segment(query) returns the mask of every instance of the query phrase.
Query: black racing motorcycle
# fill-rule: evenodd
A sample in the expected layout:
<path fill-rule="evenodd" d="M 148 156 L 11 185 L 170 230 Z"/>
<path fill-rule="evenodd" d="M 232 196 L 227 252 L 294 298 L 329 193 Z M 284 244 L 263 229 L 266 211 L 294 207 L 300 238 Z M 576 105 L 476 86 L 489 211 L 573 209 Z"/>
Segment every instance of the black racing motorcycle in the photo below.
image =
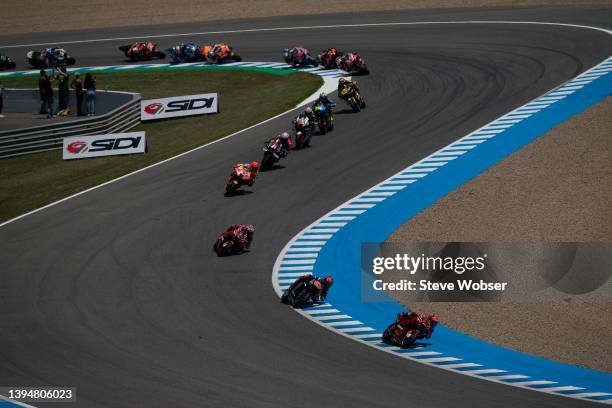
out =
<path fill-rule="evenodd" d="M 298 279 L 282 294 L 281 301 L 295 308 L 307 305 L 315 302 L 314 295 L 319 290 L 314 285 L 315 279 L 303 279 L 303 277 Z"/>
<path fill-rule="evenodd" d="M 285 149 L 281 142 L 278 138 L 277 138 L 265 143 L 263 148 L 264 154 L 261 163 L 261 171 L 266 170 L 272 168 L 281 158 L 285 157 Z"/>
<path fill-rule="evenodd" d="M 16 64 L 8 55 L 0 53 L 0 70 L 10 69 L 14 69 L 16 66 Z"/>

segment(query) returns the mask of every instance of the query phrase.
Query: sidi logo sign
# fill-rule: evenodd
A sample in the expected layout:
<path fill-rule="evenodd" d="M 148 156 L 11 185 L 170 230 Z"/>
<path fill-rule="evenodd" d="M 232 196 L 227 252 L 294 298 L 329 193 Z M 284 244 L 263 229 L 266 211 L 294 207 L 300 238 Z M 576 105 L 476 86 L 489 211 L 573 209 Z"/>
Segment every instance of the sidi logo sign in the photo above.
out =
<path fill-rule="evenodd" d="M 176 117 L 197 115 L 214 113 L 218 113 L 218 96 L 215 92 L 210 94 L 204 94 L 145 100 L 141 101 L 141 121 L 155 120 Z"/>
<path fill-rule="evenodd" d="M 66 137 L 63 141 L 63 160 L 105 156 L 144 153 L 146 146 L 146 139 L 145 132 L 130 132 L 126 133 L 108 134 L 92 136 L 86 136 Z"/>

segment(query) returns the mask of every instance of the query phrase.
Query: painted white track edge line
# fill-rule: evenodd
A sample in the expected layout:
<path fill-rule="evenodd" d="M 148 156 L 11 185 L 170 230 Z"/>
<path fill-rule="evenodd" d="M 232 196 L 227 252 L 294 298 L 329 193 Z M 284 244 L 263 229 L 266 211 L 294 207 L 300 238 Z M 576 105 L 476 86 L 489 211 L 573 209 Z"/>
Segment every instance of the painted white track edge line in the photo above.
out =
<path fill-rule="evenodd" d="M 193 36 L 263 32 L 308 30 L 343 28 L 351 28 L 405 26 L 411 26 L 441 24 L 528 24 L 550 26 L 556 26 L 587 29 L 599 31 L 612 35 L 612 30 L 601 27 L 564 23 L 533 21 L 483 20 L 465 20 L 463 21 L 432 21 L 410 22 L 365 23 L 326 25 L 300 26 L 294 27 L 278 27 L 230 30 L 184 33 L 160 34 L 154 34 L 124 37 L 104 38 L 84 40 L 78 40 L 59 42 L 49 42 L 25 44 L 0 45 L 0 48 L 12 48 L 41 46 L 53 44 L 77 44 L 126 40 L 135 40 L 143 38 L 166 38 L 186 36 Z"/>
<path fill-rule="evenodd" d="M 225 140 L 283 116 L 299 108 L 309 100 L 312 95 L 305 99 L 303 103 L 298 104 L 298 105 L 274 116 L 228 135 L 192 149 L 147 166 L 126 174 L 91 187 L 84 190 L 60 199 L 0 223 L 0 228 L 18 220 L 46 209 L 71 199 L 103 187 L 128 177 L 166 163 Z M 319 89 L 314 95 L 330 86 L 332 80 L 338 81 L 338 78 L 326 78 L 322 77 L 323 83 Z"/>

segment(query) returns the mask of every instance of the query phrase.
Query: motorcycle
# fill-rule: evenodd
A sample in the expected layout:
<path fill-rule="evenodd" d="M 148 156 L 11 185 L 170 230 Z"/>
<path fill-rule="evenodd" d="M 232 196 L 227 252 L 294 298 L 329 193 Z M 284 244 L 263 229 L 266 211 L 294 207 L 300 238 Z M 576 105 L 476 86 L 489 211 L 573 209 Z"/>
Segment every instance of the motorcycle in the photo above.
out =
<path fill-rule="evenodd" d="M 252 183 L 244 182 L 241 176 L 241 174 L 237 174 L 236 169 L 228 176 L 225 191 L 225 197 L 229 197 L 235 194 L 238 189 L 244 185 L 252 185 Z"/>
<path fill-rule="evenodd" d="M 297 67 L 312 66 L 316 67 L 319 65 L 319 61 L 311 56 L 310 55 L 307 50 L 304 52 L 299 53 L 294 49 L 284 48 L 283 53 L 285 62 L 293 67 Z"/>
<path fill-rule="evenodd" d="M 189 44 L 186 46 L 191 46 L 192 52 L 188 53 L 183 50 L 183 44 L 171 48 L 167 48 L 165 52 L 172 61 L 172 62 L 176 64 L 202 61 L 206 58 L 206 54 L 201 51 L 208 48 L 206 47 L 200 47 L 194 44 Z"/>
<path fill-rule="evenodd" d="M 313 110 L 317 119 L 320 134 L 325 135 L 328 131 L 332 131 L 334 126 L 333 123 L 333 114 L 330 108 L 325 105 L 317 103 L 313 106 Z"/>
<path fill-rule="evenodd" d="M 219 257 L 229 256 L 231 255 L 238 254 L 243 251 L 239 248 L 236 244 L 233 238 L 229 232 L 225 232 L 219 236 L 213 247 L 213 249 Z"/>
<path fill-rule="evenodd" d="M 315 302 L 312 294 L 320 289 L 314 286 L 316 281 L 312 280 L 308 281 L 301 280 L 299 277 L 283 294 L 280 302 L 288 304 L 295 308 L 307 305 Z"/>
<path fill-rule="evenodd" d="M 30 65 L 36 68 L 48 68 L 72 65 L 76 64 L 76 60 L 63 50 L 63 53 L 58 54 L 54 51 L 62 49 L 56 48 L 52 48 L 50 53 L 45 50 L 39 51 L 28 51 L 26 55 L 26 59 Z"/>
<path fill-rule="evenodd" d="M 220 64 L 230 62 L 238 62 L 243 61 L 241 57 L 235 53 L 231 47 L 227 47 L 228 49 L 218 46 L 214 46 L 207 54 L 206 58 L 208 63 L 215 64 Z"/>
<path fill-rule="evenodd" d="M 325 70 L 326 69 L 332 69 L 337 68 L 337 62 L 336 64 L 337 59 L 341 57 L 342 53 L 338 51 L 334 48 L 332 48 L 318 55 L 318 59 Z"/>
<path fill-rule="evenodd" d="M 12 69 L 16 67 L 16 63 L 7 55 L 3 54 L 0 54 L 0 70 L 8 69 Z"/>
<path fill-rule="evenodd" d="M 338 68 L 354 75 L 366 75 L 370 73 L 365 63 L 364 59 L 355 53 L 349 53 L 344 55 L 336 57 L 336 64 Z"/>
<path fill-rule="evenodd" d="M 127 58 L 128 58 L 132 61 L 141 61 L 155 59 L 161 59 L 165 58 L 166 54 L 162 51 L 157 49 L 157 44 L 150 41 L 127 45 L 119 46 L 119 50 L 123 52 Z"/>
<path fill-rule="evenodd" d="M 366 106 L 365 102 L 361 94 L 352 87 L 343 87 L 339 93 L 339 97 L 347 102 L 355 112 L 358 112 Z"/>
<path fill-rule="evenodd" d="M 314 125 L 307 116 L 298 116 L 294 122 L 295 140 L 295 148 L 298 149 L 304 148 L 309 146 L 310 140 L 312 136 L 312 132 Z"/>
<path fill-rule="evenodd" d="M 387 344 L 394 345 L 405 349 L 411 347 L 416 341 L 419 336 L 420 332 L 417 328 L 405 328 L 396 321 L 390 325 L 386 328 L 382 335 L 382 341 Z"/>
<path fill-rule="evenodd" d="M 266 143 L 263 149 L 264 153 L 263 158 L 261 162 L 261 170 L 272 168 L 274 164 L 280 160 L 284 155 L 284 147 L 279 139 L 274 139 L 271 141 Z"/>
<path fill-rule="evenodd" d="M 229 197 L 236 193 L 236 192 L 242 185 L 237 176 L 233 173 L 228 176 L 226 187 L 225 190 L 225 197 Z"/>

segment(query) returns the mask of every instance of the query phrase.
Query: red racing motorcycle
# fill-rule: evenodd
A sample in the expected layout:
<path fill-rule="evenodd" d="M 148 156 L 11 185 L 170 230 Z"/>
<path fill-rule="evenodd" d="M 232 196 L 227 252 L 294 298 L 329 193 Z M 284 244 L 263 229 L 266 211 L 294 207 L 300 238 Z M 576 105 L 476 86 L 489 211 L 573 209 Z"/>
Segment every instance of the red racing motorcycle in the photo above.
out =
<path fill-rule="evenodd" d="M 351 74 L 356 75 L 366 75 L 370 73 L 365 62 L 364 59 L 355 53 L 347 53 L 336 58 L 336 64 L 338 68 Z"/>
<path fill-rule="evenodd" d="M 157 45 L 151 41 L 145 42 L 139 42 L 129 45 L 124 45 L 119 47 L 119 50 L 123 52 L 126 57 L 133 61 L 142 61 L 154 59 L 161 59 L 165 58 L 166 54 L 162 51 L 157 49 Z"/>

